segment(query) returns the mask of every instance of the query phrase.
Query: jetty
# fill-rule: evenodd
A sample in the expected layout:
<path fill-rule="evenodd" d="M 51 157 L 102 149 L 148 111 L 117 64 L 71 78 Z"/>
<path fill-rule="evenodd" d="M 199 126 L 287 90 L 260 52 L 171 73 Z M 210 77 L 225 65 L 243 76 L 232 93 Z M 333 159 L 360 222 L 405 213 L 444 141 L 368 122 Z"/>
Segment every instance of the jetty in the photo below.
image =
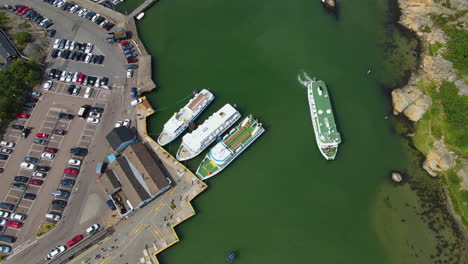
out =
<path fill-rule="evenodd" d="M 145 0 L 145 2 L 144 2 L 133 11 L 127 16 L 127 20 L 129 20 L 137 16 L 141 13 L 143 12 L 149 7 L 157 1 L 158 0 Z"/>

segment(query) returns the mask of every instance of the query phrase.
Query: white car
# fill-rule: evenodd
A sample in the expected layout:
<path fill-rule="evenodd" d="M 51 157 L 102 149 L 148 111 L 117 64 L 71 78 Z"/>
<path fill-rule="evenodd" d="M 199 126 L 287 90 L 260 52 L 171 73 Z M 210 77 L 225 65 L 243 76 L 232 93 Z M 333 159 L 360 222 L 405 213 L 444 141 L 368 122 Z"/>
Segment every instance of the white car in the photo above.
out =
<path fill-rule="evenodd" d="M 24 169 L 33 170 L 35 167 L 35 165 L 31 163 L 26 162 L 22 162 L 20 165 L 20 167 Z"/>
<path fill-rule="evenodd" d="M 0 217 L 7 218 L 9 218 L 10 214 L 10 212 L 6 211 L 2 211 L 4 210 L 0 211 Z"/>
<path fill-rule="evenodd" d="M 93 44 L 89 43 L 87 43 L 85 49 L 85 53 L 91 53 L 94 47 Z"/>
<path fill-rule="evenodd" d="M 47 152 L 45 152 L 41 154 L 41 156 L 42 158 L 51 160 L 54 159 L 55 155 L 55 154 Z"/>
<path fill-rule="evenodd" d="M 81 165 L 81 160 L 75 159 L 69 159 L 68 164 L 70 165 L 77 166 Z"/>
<path fill-rule="evenodd" d="M 48 80 L 50 81 L 46 81 L 43 86 L 43 90 L 48 91 L 51 89 L 52 85 L 52 81 Z"/>
<path fill-rule="evenodd" d="M 60 43 L 60 39 L 55 39 L 53 46 L 54 49 L 58 49 Z"/>
<path fill-rule="evenodd" d="M 26 217 L 26 215 L 17 213 L 13 213 L 11 216 L 11 219 L 16 220 L 23 221 Z"/>
<path fill-rule="evenodd" d="M 127 76 L 126 74 L 127 78 L 131 78 L 133 75 L 133 70 L 132 69 L 128 69 L 127 72 Z"/>
<path fill-rule="evenodd" d="M 0 141 L 0 146 L 6 147 L 9 148 L 13 148 L 15 145 L 15 143 L 6 141 Z"/>
<path fill-rule="evenodd" d="M 138 98 L 138 99 L 133 100 L 130 102 L 131 106 L 135 106 L 134 107 L 141 103 L 142 103 L 142 99 Z"/>
<path fill-rule="evenodd" d="M 102 78 L 97 78 L 94 86 L 96 87 L 100 87 L 100 83 Z"/>
<path fill-rule="evenodd" d="M 64 48 L 65 50 L 69 50 L 71 45 L 71 41 L 69 40 L 67 40 L 65 45 Z"/>
<path fill-rule="evenodd" d="M 84 60 L 86 63 L 89 63 L 91 59 L 92 55 L 90 52 L 89 54 L 87 54 Z"/>
<path fill-rule="evenodd" d="M 65 81 L 66 80 L 67 72 L 65 71 L 63 71 L 60 78 L 60 81 Z"/>
<path fill-rule="evenodd" d="M 116 128 L 121 127 L 123 122 L 122 121 L 118 121 L 115 125 L 114 127 Z"/>
<path fill-rule="evenodd" d="M 42 20 L 39 24 L 41 26 L 42 26 L 48 21 L 50 20 L 46 18 L 47 19 Z"/>
<path fill-rule="evenodd" d="M 87 87 L 85 92 L 84 94 L 84 98 L 89 98 L 91 96 L 93 89 L 94 88 L 88 87 Z"/>
<path fill-rule="evenodd" d="M 91 20 L 93 22 L 95 22 L 100 16 L 101 15 L 97 14 L 93 16 Z"/>
<path fill-rule="evenodd" d="M 93 224 L 93 225 L 86 229 L 86 231 L 89 235 L 90 234 L 98 230 L 100 226 L 99 224 Z"/>
<path fill-rule="evenodd" d="M 3 218 L 1 219 L 0 220 L 0 226 L 5 226 L 8 220 Z"/>
<path fill-rule="evenodd" d="M 71 82 L 71 81 L 73 77 L 73 73 L 71 72 L 67 72 L 65 81 L 67 82 Z"/>
<path fill-rule="evenodd" d="M 122 124 L 122 126 L 126 127 L 130 127 L 130 120 L 129 119 L 125 119 Z"/>
<path fill-rule="evenodd" d="M 35 171 L 33 174 L 34 178 L 35 177 L 45 178 L 46 174 L 47 173 Z"/>
<path fill-rule="evenodd" d="M 77 10 L 79 6 L 77 5 L 75 5 L 71 8 L 70 8 L 69 12 L 72 13 L 73 13 Z"/>
<path fill-rule="evenodd" d="M 76 42 L 75 41 L 71 41 L 70 45 L 68 49 L 71 50 L 73 50 Z"/>
<path fill-rule="evenodd" d="M 47 260 L 49 260 L 57 256 L 61 253 L 65 251 L 65 246 L 61 245 L 62 246 L 58 246 L 58 247 L 53 249 L 47 256 Z"/>
<path fill-rule="evenodd" d="M 82 10 L 81 8 L 80 12 L 79 10 L 77 14 L 78 14 L 78 16 L 82 17 L 84 12 L 87 10 L 83 8 Z"/>
<path fill-rule="evenodd" d="M 61 216 L 58 214 L 47 214 L 44 216 L 48 219 L 52 219 L 51 220 L 57 221 L 61 219 Z"/>
<path fill-rule="evenodd" d="M 87 120 L 88 123 L 92 123 L 95 124 L 99 123 L 100 120 L 96 118 L 88 117 Z"/>
<path fill-rule="evenodd" d="M 80 72 L 75 72 L 73 76 L 72 81 L 74 83 L 76 83 L 79 75 L 80 75 Z"/>
<path fill-rule="evenodd" d="M 101 116 L 101 114 L 96 112 L 90 112 L 89 115 L 89 117 L 96 118 L 100 118 Z"/>

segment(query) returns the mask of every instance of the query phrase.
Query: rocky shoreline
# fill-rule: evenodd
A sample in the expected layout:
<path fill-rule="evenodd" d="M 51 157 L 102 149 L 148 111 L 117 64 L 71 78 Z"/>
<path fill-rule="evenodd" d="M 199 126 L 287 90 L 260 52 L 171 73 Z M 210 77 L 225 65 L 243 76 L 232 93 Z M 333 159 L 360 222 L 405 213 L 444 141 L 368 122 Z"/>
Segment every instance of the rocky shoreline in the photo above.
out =
<path fill-rule="evenodd" d="M 399 23 L 416 34 L 421 42 L 420 64 L 418 70 L 412 73 L 408 83 L 404 87 L 392 90 L 393 115 L 403 114 L 410 120 L 416 129 L 417 123 L 431 107 L 434 102 L 433 98 L 422 89 L 420 83 L 425 82 L 435 83 L 439 90 L 442 83 L 447 82 L 453 83 L 457 87 L 459 95 L 468 95 L 468 77 L 460 75 L 454 68 L 452 63 L 441 56 L 442 52 L 431 52 L 432 47 L 436 46 L 443 52 L 449 38 L 441 28 L 434 24 L 431 18 L 431 14 L 446 16 L 452 15 L 457 11 L 468 9 L 468 2 L 457 0 L 397 0 L 401 13 Z M 468 191 L 468 162 L 467 157 L 449 150 L 446 145 L 443 136 L 434 141 L 429 149 L 424 153 L 425 157 L 423 167 L 431 176 L 436 177 L 443 173 L 455 168 L 461 181 L 461 190 Z M 466 15 L 459 18 L 457 22 L 461 22 L 466 30 Z M 466 229 L 461 221 L 458 221 L 461 228 L 466 237 Z M 448 195 L 448 207 L 453 207 Z M 460 220 L 452 208 L 448 208 L 454 213 L 456 219 Z"/>

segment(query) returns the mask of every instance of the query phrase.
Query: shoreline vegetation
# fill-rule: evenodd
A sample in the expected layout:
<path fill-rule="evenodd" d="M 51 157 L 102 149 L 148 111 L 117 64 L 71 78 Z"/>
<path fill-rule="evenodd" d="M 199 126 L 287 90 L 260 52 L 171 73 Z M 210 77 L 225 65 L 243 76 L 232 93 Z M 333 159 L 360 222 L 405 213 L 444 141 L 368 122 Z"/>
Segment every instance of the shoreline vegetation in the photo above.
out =
<path fill-rule="evenodd" d="M 468 141 L 467 133 L 468 125 L 468 34 L 466 22 L 468 11 L 468 5 L 465 1 L 451 0 L 397 0 L 401 10 L 399 23 L 417 35 L 421 43 L 420 65 L 419 69 L 413 72 L 407 85 L 403 87 L 392 91 L 392 101 L 395 115 L 402 114 L 412 121 L 398 132 L 408 137 L 413 146 L 424 155 L 425 160 L 422 165 L 426 172 L 439 180 L 439 184 L 443 184 L 447 201 L 448 211 L 453 212 L 461 233 L 467 240 L 468 216 Z"/>

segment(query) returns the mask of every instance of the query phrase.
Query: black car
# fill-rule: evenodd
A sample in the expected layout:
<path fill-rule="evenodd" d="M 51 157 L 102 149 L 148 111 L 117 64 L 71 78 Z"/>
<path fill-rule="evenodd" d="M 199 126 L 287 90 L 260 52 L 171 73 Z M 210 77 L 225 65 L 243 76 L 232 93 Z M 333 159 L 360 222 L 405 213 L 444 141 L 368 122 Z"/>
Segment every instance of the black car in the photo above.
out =
<path fill-rule="evenodd" d="M 71 148 L 70 151 L 71 154 L 74 154 L 78 156 L 86 156 L 88 154 L 88 150 L 85 148 L 78 147 L 74 148 Z"/>
<path fill-rule="evenodd" d="M 60 70 L 56 70 L 55 76 L 54 77 L 55 79 L 59 79 L 62 73 L 62 71 Z"/>
<path fill-rule="evenodd" d="M 88 81 L 89 86 L 94 86 L 95 83 L 97 78 L 92 76 L 89 76 Z"/>
<path fill-rule="evenodd" d="M 29 178 L 30 177 L 22 176 L 15 176 L 14 178 L 14 182 L 15 181 L 19 182 L 24 183 L 28 182 Z"/>
<path fill-rule="evenodd" d="M 1 173 L 5 170 L 3 168 L 0 168 L 0 173 Z"/>
<path fill-rule="evenodd" d="M 59 48 L 60 49 L 64 49 L 64 48 L 66 44 L 66 40 L 62 39 L 61 41 L 60 39 Z"/>
<path fill-rule="evenodd" d="M 99 25 L 99 24 L 105 20 L 105 18 L 101 16 L 95 20 L 95 23 Z"/>
<path fill-rule="evenodd" d="M 9 156 L 8 155 L 0 154 L 0 160 L 4 160 L 8 159 Z"/>
<path fill-rule="evenodd" d="M 41 145 L 45 145 L 47 144 L 47 140 L 43 139 L 35 138 L 37 139 L 33 139 L 33 143 L 35 143 Z"/>
<path fill-rule="evenodd" d="M 26 188 L 26 184 L 22 183 L 12 183 L 11 186 L 11 188 L 21 190 L 25 190 Z"/>
<path fill-rule="evenodd" d="M 48 29 L 54 25 L 55 24 L 51 21 L 48 21 L 44 23 L 43 26 L 45 29 Z"/>
<path fill-rule="evenodd" d="M 72 51 L 70 58 L 71 60 L 75 60 L 75 59 L 78 54 L 75 50 L 73 53 Z"/>
<path fill-rule="evenodd" d="M 86 57 L 86 53 L 80 52 L 80 56 L 79 59 L 80 61 L 84 61 L 84 60 Z"/>
<path fill-rule="evenodd" d="M 127 69 L 138 69 L 138 64 L 128 64 L 127 67 Z"/>
<path fill-rule="evenodd" d="M 55 129 L 51 132 L 54 134 L 61 135 L 65 135 L 66 133 L 66 131 L 62 129 Z"/>
<path fill-rule="evenodd" d="M 49 73 L 49 79 L 54 79 L 55 78 L 55 74 L 57 70 L 55 69 L 51 69 Z"/>
<path fill-rule="evenodd" d="M 26 18 L 26 19 L 30 20 L 38 14 L 36 11 L 32 10 L 32 12 L 27 15 Z"/>
<path fill-rule="evenodd" d="M 59 113 L 59 118 L 66 119 L 70 120 L 73 119 L 74 115 L 69 113 Z"/>
<path fill-rule="evenodd" d="M 53 200 L 52 203 L 53 206 L 57 206 L 63 208 L 65 208 L 67 204 L 67 202 L 63 200 Z"/>
<path fill-rule="evenodd" d="M 104 108 L 98 107 L 92 107 L 91 110 L 91 112 L 103 113 L 104 112 Z"/>
<path fill-rule="evenodd" d="M 34 19 L 34 21 L 36 24 L 43 20 L 45 18 L 41 15 L 40 15 Z"/>
<path fill-rule="evenodd" d="M 56 49 L 54 49 L 53 51 L 52 49 L 51 56 L 53 58 L 57 58 L 60 50 Z"/>
<path fill-rule="evenodd" d="M 30 9 L 24 13 L 23 16 L 23 17 L 27 17 L 35 10 L 32 9 Z"/>
<path fill-rule="evenodd" d="M 51 169 L 50 168 L 49 166 L 37 165 L 36 168 L 37 171 L 43 172 L 47 172 Z"/>
<path fill-rule="evenodd" d="M 105 77 L 103 77 L 100 81 L 100 86 L 107 85 L 109 81 L 109 78 Z"/>
<path fill-rule="evenodd" d="M 124 51 L 129 50 L 133 48 L 133 45 L 131 44 L 129 44 L 122 47 L 123 52 Z"/>
<path fill-rule="evenodd" d="M 31 128 L 27 127 L 25 127 L 22 131 L 21 138 L 27 138 L 31 131 Z"/>
<path fill-rule="evenodd" d="M 64 50 L 62 53 L 62 58 L 67 59 L 69 59 L 71 52 L 70 50 Z"/>
<path fill-rule="evenodd" d="M 56 32 L 56 30 L 54 29 L 50 29 L 52 30 L 49 30 L 48 29 L 47 34 L 49 38 L 53 38 L 55 36 Z"/>
<path fill-rule="evenodd" d="M 74 90 L 76 86 L 72 84 L 71 86 L 70 84 L 67 90 L 67 94 L 72 95 L 73 94 L 73 90 Z"/>
<path fill-rule="evenodd" d="M 24 199 L 33 200 L 35 200 L 36 196 L 36 194 L 30 193 L 25 193 L 23 196 Z"/>
<path fill-rule="evenodd" d="M 13 129 L 22 130 L 24 129 L 24 126 L 22 125 L 14 124 L 11 126 Z"/>
<path fill-rule="evenodd" d="M 25 102 L 23 105 L 23 107 L 31 109 L 35 107 L 37 105 L 35 103 L 29 102 Z"/>
<path fill-rule="evenodd" d="M 37 103 L 39 99 L 34 97 L 28 97 L 27 99 L 26 97 L 26 102 L 28 102 Z"/>
<path fill-rule="evenodd" d="M 104 60 L 104 55 L 99 55 L 98 58 L 99 56 L 97 63 L 98 64 L 102 64 Z"/>

